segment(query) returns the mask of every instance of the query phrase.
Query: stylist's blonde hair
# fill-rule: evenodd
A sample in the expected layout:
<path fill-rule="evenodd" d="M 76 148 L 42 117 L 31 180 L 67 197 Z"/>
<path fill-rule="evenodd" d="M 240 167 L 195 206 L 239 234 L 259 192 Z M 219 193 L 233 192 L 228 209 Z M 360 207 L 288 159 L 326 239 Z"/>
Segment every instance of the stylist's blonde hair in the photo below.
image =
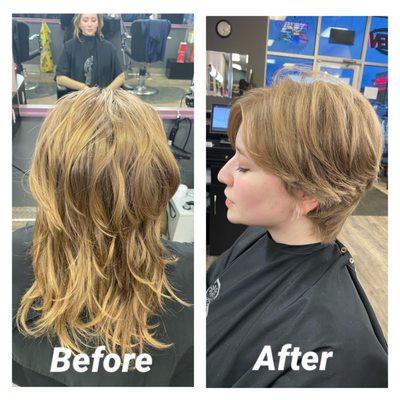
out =
<path fill-rule="evenodd" d="M 166 299 L 183 303 L 176 295 L 167 278 L 167 266 L 176 260 L 168 252 L 160 238 L 160 222 L 169 201 L 179 185 L 179 168 L 168 146 L 162 123 L 155 109 L 126 91 L 92 88 L 64 96 L 43 122 L 36 145 L 29 180 L 31 191 L 37 203 L 37 214 L 33 237 L 32 258 L 35 280 L 22 299 L 17 318 L 20 330 L 27 335 L 56 337 L 61 345 L 79 353 L 87 345 L 106 345 L 107 351 L 124 353 L 136 349 L 141 350 L 146 346 L 162 349 L 170 344 L 160 342 L 156 335 L 157 327 L 153 318 L 162 310 Z M 30 322 L 28 314 L 33 308 L 40 316 Z"/>
<path fill-rule="evenodd" d="M 84 14 L 75 14 L 73 20 L 74 29 L 73 36 L 74 38 L 78 38 L 80 41 L 81 28 L 80 30 L 79 24 L 81 19 Z M 103 40 L 104 36 L 102 32 L 102 29 L 104 25 L 104 21 L 103 16 L 102 14 L 96 14 L 98 19 L 98 23 L 97 34 L 101 40 L 102 38 Z"/>
<path fill-rule="evenodd" d="M 243 123 L 244 143 L 247 151 L 252 159 L 262 168 L 275 174 L 282 179 L 288 192 L 296 199 L 299 191 L 312 196 L 318 200 L 319 205 L 306 215 L 312 222 L 316 233 L 324 243 L 334 240 L 340 231 L 346 219 L 357 206 L 364 192 L 372 186 L 378 175 L 382 150 L 382 135 L 380 123 L 374 110 L 368 101 L 357 90 L 346 84 L 325 74 L 314 73 L 300 68 L 280 70 L 272 87 L 253 89 L 235 102 L 230 113 L 228 134 L 234 145 L 239 126 Z"/>

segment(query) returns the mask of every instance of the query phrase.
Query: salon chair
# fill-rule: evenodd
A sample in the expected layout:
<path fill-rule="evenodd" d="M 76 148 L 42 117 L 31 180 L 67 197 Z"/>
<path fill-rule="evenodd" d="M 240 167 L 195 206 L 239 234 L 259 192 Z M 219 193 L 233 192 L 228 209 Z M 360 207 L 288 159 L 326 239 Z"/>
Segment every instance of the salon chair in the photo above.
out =
<path fill-rule="evenodd" d="M 32 90 L 38 87 L 38 82 L 29 83 L 28 76 L 26 69 L 22 64 L 40 55 L 41 49 L 40 34 L 35 34 L 30 37 L 30 31 L 29 27 L 26 23 L 18 21 L 13 20 L 12 25 L 12 35 L 13 53 L 14 61 L 17 66 L 17 73 L 22 73 L 25 79 L 25 90 Z M 36 43 L 37 44 L 36 48 L 32 51 L 30 51 L 30 43 Z"/>
<path fill-rule="evenodd" d="M 124 85 L 124 89 L 131 90 L 136 94 L 140 96 L 153 95 L 159 92 L 157 89 L 146 86 L 146 80 L 149 76 L 148 69 L 148 64 L 159 61 L 163 61 L 165 54 L 166 44 L 171 27 L 170 20 L 152 19 L 138 19 L 132 22 L 130 33 L 131 43 L 130 50 L 127 46 L 123 47 L 126 54 L 133 60 L 140 63 L 138 78 L 138 85 L 132 88 L 128 85 Z"/>

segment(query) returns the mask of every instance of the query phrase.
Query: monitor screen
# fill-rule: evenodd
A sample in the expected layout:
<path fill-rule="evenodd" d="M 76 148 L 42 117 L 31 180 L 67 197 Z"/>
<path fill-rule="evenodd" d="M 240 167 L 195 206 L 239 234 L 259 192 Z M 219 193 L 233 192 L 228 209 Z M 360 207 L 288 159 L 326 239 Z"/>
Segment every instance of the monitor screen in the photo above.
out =
<path fill-rule="evenodd" d="M 214 104 L 212 107 L 211 116 L 210 133 L 220 133 L 225 134 L 227 133 L 228 123 L 231 106 L 225 105 L 218 105 Z"/>
<path fill-rule="evenodd" d="M 329 43 L 337 44 L 352 45 L 354 44 L 355 36 L 355 31 L 351 30 L 346 30 L 331 28 L 330 32 Z"/>

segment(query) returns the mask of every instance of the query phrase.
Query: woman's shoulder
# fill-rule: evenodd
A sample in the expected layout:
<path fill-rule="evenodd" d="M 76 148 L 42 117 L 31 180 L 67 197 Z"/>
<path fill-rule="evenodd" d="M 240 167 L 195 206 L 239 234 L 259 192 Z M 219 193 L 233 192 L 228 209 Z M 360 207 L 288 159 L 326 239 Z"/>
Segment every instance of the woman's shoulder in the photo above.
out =
<path fill-rule="evenodd" d="M 295 337 L 301 340 L 312 341 L 319 348 L 325 347 L 333 350 L 336 360 L 347 360 L 351 363 L 351 358 L 360 363 L 359 368 L 365 368 L 365 364 L 361 361 L 369 357 L 382 367 L 387 360 L 387 344 L 378 320 L 366 295 L 355 273 L 354 265 L 348 261 L 348 257 L 338 258 L 335 262 L 319 280 L 300 295 L 295 302 L 289 305 L 287 309 L 297 315 L 302 315 L 301 320 L 296 318 L 293 322 L 288 318 L 288 324 L 296 334 Z M 369 368 L 374 368 L 370 364 Z"/>
<path fill-rule="evenodd" d="M 30 263 L 30 250 L 32 245 L 34 225 L 28 223 L 27 225 L 14 231 L 12 235 L 12 247 L 13 267 L 16 267 L 16 269 L 20 269 L 21 267 L 25 266 Z"/>
<path fill-rule="evenodd" d="M 292 336 L 287 336 L 287 340 L 295 338 L 299 340 L 306 339 L 316 343 L 322 339 L 326 340 L 324 345 L 339 343 L 341 348 L 355 352 L 364 348 L 375 348 L 378 353 L 387 351 L 387 345 L 378 320 L 356 274 L 353 259 L 350 252 L 335 254 L 330 257 L 318 260 L 326 265 L 322 267 L 318 264 L 306 269 L 303 265 L 299 265 L 298 279 L 284 280 L 280 283 L 281 292 L 287 295 L 277 297 L 274 301 L 274 307 L 265 307 L 262 315 L 258 315 L 257 326 L 263 329 L 274 321 L 274 317 L 278 317 L 282 320 L 285 327 L 282 331 L 291 332 Z"/>
<path fill-rule="evenodd" d="M 193 243 L 186 243 L 163 240 L 164 244 L 166 247 L 177 260 L 169 265 L 167 271 L 170 280 L 174 287 L 179 290 L 184 292 L 188 296 L 187 301 L 191 302 L 193 295 Z"/>
<path fill-rule="evenodd" d="M 326 369 L 312 373 L 306 371 L 292 372 L 281 377 L 275 386 L 321 387 L 385 387 L 387 383 L 387 344 L 377 320 L 367 299 L 360 293 L 361 287 L 354 279 L 346 263 L 341 262 L 334 265 L 310 287 L 297 284 L 297 297 L 288 302 L 284 301 L 273 307 L 265 307 L 262 313 L 257 315 L 247 333 L 246 340 L 242 342 L 242 353 L 246 350 L 251 351 L 252 359 L 257 359 L 259 350 L 247 350 L 269 345 L 275 357 L 286 345 L 291 352 L 295 347 L 303 354 L 315 354 L 315 357 L 322 357 L 323 353 L 330 354 Z M 290 283 L 286 281 L 281 290 L 282 296 Z"/>
<path fill-rule="evenodd" d="M 64 49 L 68 51 L 69 51 L 75 47 L 77 45 L 81 43 L 78 38 L 74 37 L 68 40 L 64 43 Z"/>
<path fill-rule="evenodd" d="M 302 326 L 317 326 L 321 329 L 325 329 L 326 336 L 332 335 L 336 337 L 340 336 L 345 340 L 351 337 L 366 337 L 370 335 L 373 339 L 377 337 L 384 340 L 377 318 L 357 276 L 354 265 L 354 260 L 349 252 L 338 254 L 336 251 L 332 257 L 320 260 L 328 265 L 322 269 L 322 273 L 316 275 L 316 279 L 311 280 L 303 288 L 299 281 L 298 297 L 290 306 L 297 305 L 299 312 L 305 312 L 308 318 L 303 320 Z"/>
<path fill-rule="evenodd" d="M 13 299 L 13 315 L 15 315 L 22 296 L 32 283 L 34 278 L 31 260 L 30 251 L 32 245 L 33 231 L 34 227 L 33 224 L 27 224 L 25 227 L 15 230 L 12 236 L 12 273 Z"/>
<path fill-rule="evenodd" d="M 163 240 L 164 245 L 174 254 L 178 256 L 182 257 L 185 259 L 189 258 L 193 258 L 193 250 L 194 248 L 193 243 L 185 242 L 178 242 L 167 240 Z"/>
<path fill-rule="evenodd" d="M 30 250 L 32 246 L 33 235 L 34 225 L 27 225 L 21 228 L 14 231 L 12 235 L 12 251 L 13 267 L 13 271 L 18 272 L 25 269 L 31 265 Z"/>

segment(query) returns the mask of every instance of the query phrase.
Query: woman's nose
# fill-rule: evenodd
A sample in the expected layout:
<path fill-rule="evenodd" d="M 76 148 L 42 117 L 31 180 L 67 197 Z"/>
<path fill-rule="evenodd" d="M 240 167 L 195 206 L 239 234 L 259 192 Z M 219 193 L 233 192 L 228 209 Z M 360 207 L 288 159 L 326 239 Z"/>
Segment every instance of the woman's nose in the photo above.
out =
<path fill-rule="evenodd" d="M 221 169 L 218 174 L 218 180 L 222 183 L 230 187 L 233 183 L 232 166 L 232 157 Z"/>

